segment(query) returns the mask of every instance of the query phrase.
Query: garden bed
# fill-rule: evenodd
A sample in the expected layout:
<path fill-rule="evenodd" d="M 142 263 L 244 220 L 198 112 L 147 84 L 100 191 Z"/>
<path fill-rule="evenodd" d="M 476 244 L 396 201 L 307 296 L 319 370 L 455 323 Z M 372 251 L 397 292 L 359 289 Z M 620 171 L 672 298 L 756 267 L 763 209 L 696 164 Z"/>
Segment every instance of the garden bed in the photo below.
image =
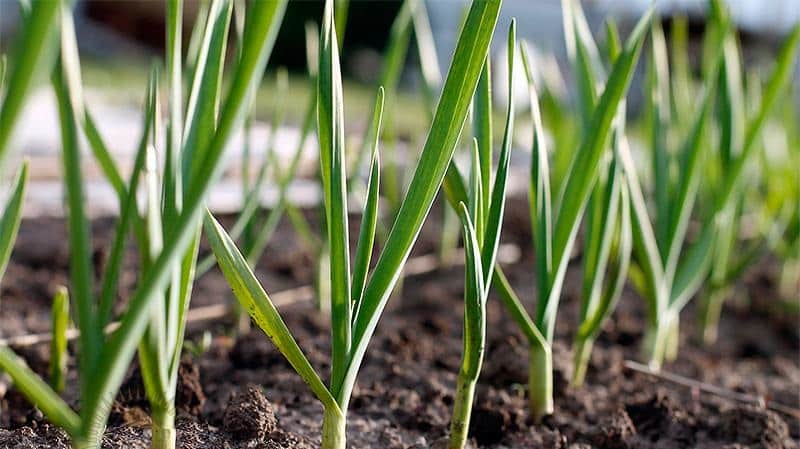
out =
<path fill-rule="evenodd" d="M 482 448 L 796 448 L 800 439 L 800 421 L 788 411 L 776 412 L 735 400 L 732 394 L 713 394 L 630 368 L 625 361 L 638 359 L 644 311 L 640 298 L 628 290 L 595 346 L 584 388 L 576 390 L 567 387 L 572 361 L 569 346 L 576 321 L 580 272 L 569 270 L 554 350 L 555 382 L 555 413 L 538 426 L 529 421 L 524 389 L 527 382 L 527 343 L 495 297 L 489 297 L 487 351 L 476 398 L 470 437 Z M 393 298 L 365 358 L 348 415 L 348 448 L 424 448 L 445 445 L 462 348 L 463 268 L 452 267 L 406 278 L 401 296 Z M 214 337 L 205 353 L 187 351 L 178 391 L 178 446 L 184 448 L 318 448 L 322 409 L 313 394 L 259 329 L 234 340 L 231 319 L 191 324 L 188 339 L 198 341 L 206 330 Z M 767 259 L 748 273 L 738 289 L 751 299 L 748 303 L 732 303 L 723 313 L 718 344 L 707 349 L 697 346 L 691 306 L 682 315 L 682 349 L 677 360 L 663 370 L 731 392 L 763 397 L 768 403 L 799 409 L 800 374 L 798 316 L 778 311 L 771 264 Z M 36 219 L 24 221 L 2 289 L 3 317 L 0 326 L 2 337 L 44 332 L 49 328 L 49 302 L 56 285 L 67 283 L 67 240 L 63 220 Z M 0 414 L 0 448 L 68 448 L 67 436 L 52 426 L 11 387 L 4 392 Z M 310 283 L 313 266 L 288 225 L 279 227 L 256 272 L 270 292 Z M 140 379 L 134 369 L 119 394 L 110 421 L 104 448 L 146 448 L 149 444 L 147 401 Z M 329 321 L 306 300 L 280 310 L 312 364 L 323 373 L 330 371 Z M 522 248 L 521 261 L 505 267 L 511 282 L 531 309 L 534 272 L 526 207 L 522 199 L 510 200 L 503 239 Z M 192 308 L 233 301 L 229 288 L 216 269 L 196 283 Z M 47 374 L 47 344 L 17 349 L 38 373 Z M 100 260 L 113 232 L 112 220 L 95 220 L 95 257 Z M 433 218 L 425 227 L 414 254 L 432 253 L 438 225 Z M 77 395 L 75 374 L 71 370 L 65 397 L 73 404 Z M 132 274 L 122 277 L 122 296 L 129 294 L 136 281 Z"/>

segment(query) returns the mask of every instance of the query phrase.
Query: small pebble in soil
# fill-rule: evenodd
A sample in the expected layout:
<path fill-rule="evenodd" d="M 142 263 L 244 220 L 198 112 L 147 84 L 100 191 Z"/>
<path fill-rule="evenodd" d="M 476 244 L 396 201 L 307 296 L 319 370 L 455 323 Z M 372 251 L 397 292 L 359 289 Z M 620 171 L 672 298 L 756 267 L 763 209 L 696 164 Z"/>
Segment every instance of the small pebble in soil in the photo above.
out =
<path fill-rule="evenodd" d="M 277 422 L 272 405 L 257 386 L 248 385 L 244 390 L 231 398 L 224 414 L 223 423 L 223 430 L 235 440 L 249 440 L 262 439 L 276 429 Z"/>

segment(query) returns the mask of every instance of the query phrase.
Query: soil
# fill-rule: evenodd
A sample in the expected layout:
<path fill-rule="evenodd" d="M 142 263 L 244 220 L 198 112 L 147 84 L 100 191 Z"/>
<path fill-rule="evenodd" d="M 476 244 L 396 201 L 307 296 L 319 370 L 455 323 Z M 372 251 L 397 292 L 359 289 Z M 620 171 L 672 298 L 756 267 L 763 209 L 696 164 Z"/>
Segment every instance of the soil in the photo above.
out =
<path fill-rule="evenodd" d="M 595 345 L 584 388 L 568 388 L 571 371 L 570 341 L 575 328 L 580 273 L 576 267 L 568 272 L 567 286 L 559 313 L 554 350 L 556 411 L 541 424 L 532 424 L 526 411 L 527 349 L 524 339 L 495 297 L 489 303 L 488 344 L 470 429 L 471 445 L 488 448 L 617 448 L 786 449 L 800 447 L 800 421 L 796 415 L 781 414 L 691 389 L 625 368 L 624 361 L 638 359 L 644 311 L 641 299 L 629 289 Z M 418 449 L 444 446 L 461 354 L 463 271 L 457 266 L 405 279 L 401 295 L 393 298 L 366 355 L 348 415 L 348 448 Z M 231 319 L 189 328 L 189 340 L 200 341 L 205 330 L 214 337 L 206 351 L 186 351 L 181 369 L 178 399 L 178 436 L 180 448 L 313 448 L 319 445 L 322 409 L 305 384 L 259 330 L 234 339 Z M 693 308 L 688 306 L 681 318 L 682 342 L 678 359 L 664 366 L 664 370 L 741 393 L 762 395 L 769 401 L 800 409 L 800 317 L 777 307 L 774 279 L 775 263 L 767 258 L 740 281 L 737 298 L 724 309 L 718 344 L 705 348 L 697 343 Z M 49 330 L 49 303 L 56 286 L 67 283 L 68 251 L 63 220 L 38 219 L 24 222 L 2 286 L 0 333 L 2 337 Z M 68 439 L 15 391 L 6 378 L 0 380 L 0 448 L 68 448 Z M 149 443 L 147 401 L 135 366 L 115 402 L 103 448 L 147 448 Z M 256 271 L 269 292 L 310 283 L 312 263 L 288 225 L 283 222 Z M 282 308 L 281 313 L 312 364 L 322 373 L 330 371 L 328 320 L 307 302 Z M 525 204 L 520 200 L 508 208 L 504 239 L 523 249 L 521 261 L 505 268 L 518 293 L 534 307 L 534 274 Z M 215 268 L 196 283 L 192 306 L 232 301 L 232 294 Z M 113 231 L 113 219 L 94 221 L 95 260 L 102 261 Z M 15 348 L 38 373 L 47 373 L 48 345 Z M 130 255 L 120 289 L 121 304 L 135 286 L 135 254 Z M 415 254 L 433 252 L 437 232 L 435 220 L 425 228 Z M 65 399 L 76 404 L 76 375 L 72 361 Z"/>

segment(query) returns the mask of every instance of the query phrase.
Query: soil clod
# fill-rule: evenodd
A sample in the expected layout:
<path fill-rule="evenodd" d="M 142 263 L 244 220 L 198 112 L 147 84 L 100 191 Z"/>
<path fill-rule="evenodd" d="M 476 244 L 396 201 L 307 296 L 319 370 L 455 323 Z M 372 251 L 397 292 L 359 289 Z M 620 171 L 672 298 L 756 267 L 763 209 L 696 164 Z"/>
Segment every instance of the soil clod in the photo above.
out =
<path fill-rule="evenodd" d="M 224 414 L 223 423 L 223 430 L 236 440 L 250 440 L 263 439 L 276 429 L 277 422 L 272 405 L 263 394 L 259 387 L 250 385 L 242 392 L 233 396 L 230 400 Z"/>

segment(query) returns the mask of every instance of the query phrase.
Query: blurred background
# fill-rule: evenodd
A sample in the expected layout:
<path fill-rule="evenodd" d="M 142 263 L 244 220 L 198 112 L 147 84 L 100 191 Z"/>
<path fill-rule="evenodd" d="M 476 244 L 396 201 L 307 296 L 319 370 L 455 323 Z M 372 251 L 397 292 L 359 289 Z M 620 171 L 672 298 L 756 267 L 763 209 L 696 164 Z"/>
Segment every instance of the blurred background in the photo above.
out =
<path fill-rule="evenodd" d="M 165 3 L 157 0 L 76 0 L 75 18 L 87 100 L 99 121 L 98 126 L 111 145 L 123 168 L 131 157 L 140 125 L 140 110 L 147 73 L 152 61 L 164 58 Z M 349 132 L 360 132 L 368 116 L 380 70 L 381 57 L 401 1 L 350 0 L 342 58 L 346 103 Z M 282 139 L 293 140 L 309 94 L 306 73 L 305 24 L 320 21 L 323 5 L 321 0 L 290 1 L 256 105 L 257 124 L 253 136 L 255 148 L 266 139 L 270 111 L 270 92 L 277 67 L 286 67 L 291 75 L 286 127 L 281 129 Z M 30 192 L 35 197 L 26 203 L 26 215 L 61 214 L 58 153 L 59 139 L 55 103 L 48 85 L 43 85 L 31 96 L 12 142 L 13 153 L 31 158 L 33 181 L 38 187 Z M 564 41 L 560 0 L 505 0 L 497 30 L 505 30 L 512 16 L 518 19 L 518 36 L 532 44 L 536 61 L 556 89 L 571 84 Z M 726 0 L 740 33 L 745 64 L 751 67 L 768 66 L 784 36 L 800 18 L 800 0 Z M 408 52 L 397 98 L 395 134 L 411 141 L 428 128 L 420 88 L 419 63 L 416 50 Z M 464 0 L 425 0 L 441 72 L 447 69 L 466 4 Z M 675 15 L 688 19 L 690 64 L 699 71 L 701 40 L 705 25 L 706 0 L 657 0 L 655 4 L 667 35 Z M 602 37 L 605 17 L 614 17 L 624 34 L 651 4 L 651 0 L 588 0 L 583 2 L 590 28 Z M 0 50 L 7 53 L 20 24 L 17 0 L 0 0 Z M 88 188 L 94 214 L 115 213 L 115 196 L 88 160 L 87 175 L 96 177 L 97 184 Z M 212 197 L 212 207 L 235 210 L 240 200 L 235 184 L 236 168 L 232 165 L 226 176 L 232 186 L 226 191 L 225 180 Z M 187 44 L 200 2 L 187 0 L 184 7 L 184 48 Z M 636 114 L 641 100 L 642 63 L 631 91 L 629 113 Z M 504 69 L 504 39 L 495 39 L 493 53 L 495 71 Z M 235 159 L 243 137 L 236 137 L 227 156 Z M 503 85 L 496 85 L 497 101 L 502 102 Z M 505 77 L 496 72 L 494 83 L 504 83 Z M 800 79 L 800 63 L 794 68 L 794 79 Z M 520 78 L 519 95 L 525 95 L 524 84 Z M 795 101 L 800 102 L 799 89 L 795 89 Z M 304 202 L 305 192 L 297 200 Z M 562 92 L 568 99 L 572 92 Z"/>

